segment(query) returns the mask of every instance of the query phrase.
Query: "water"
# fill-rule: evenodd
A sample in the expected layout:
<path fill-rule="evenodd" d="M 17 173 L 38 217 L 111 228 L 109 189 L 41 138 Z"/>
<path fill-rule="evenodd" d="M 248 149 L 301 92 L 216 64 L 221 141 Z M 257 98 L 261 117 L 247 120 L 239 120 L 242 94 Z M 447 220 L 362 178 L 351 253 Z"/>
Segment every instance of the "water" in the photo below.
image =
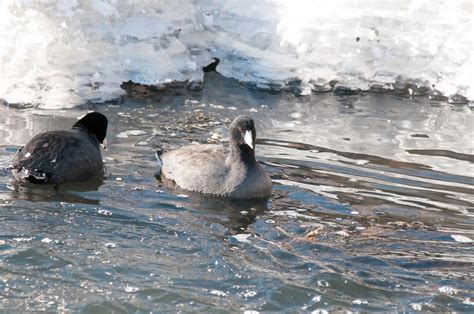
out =
<path fill-rule="evenodd" d="M 109 150 L 103 153 L 106 164 L 106 178 L 98 187 L 86 184 L 63 187 L 57 192 L 50 188 L 15 185 L 6 167 L 18 148 L 36 133 L 59 128 L 68 128 L 87 108 L 56 111 L 0 107 L 0 308 L 7 310 L 57 311 L 70 310 L 91 313 L 169 311 L 304 311 L 348 309 L 358 311 L 474 311 L 474 250 L 472 240 L 474 236 L 473 116 L 471 107 L 430 101 L 426 98 L 401 98 L 388 94 L 364 94 L 356 96 L 336 96 L 332 94 L 314 94 L 310 97 L 298 97 L 284 93 L 273 94 L 246 89 L 236 82 L 211 74 L 206 79 L 203 91 L 190 92 L 178 88 L 160 92 L 133 87 L 133 97 L 95 106 L 109 117 Z M 154 150 L 168 149 L 193 142 L 218 142 L 226 137 L 226 128 L 233 117 L 241 113 L 253 115 L 257 126 L 257 155 L 271 175 L 274 185 L 272 199 L 266 204 L 226 202 L 160 186 L 153 177 L 155 170 Z"/>

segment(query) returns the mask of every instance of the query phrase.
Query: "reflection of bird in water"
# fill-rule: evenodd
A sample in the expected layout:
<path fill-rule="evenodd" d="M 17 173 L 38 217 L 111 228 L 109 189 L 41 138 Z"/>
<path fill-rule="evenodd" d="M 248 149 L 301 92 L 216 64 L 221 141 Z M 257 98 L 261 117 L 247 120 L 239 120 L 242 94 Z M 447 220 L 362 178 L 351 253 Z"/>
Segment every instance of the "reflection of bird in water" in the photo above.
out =
<path fill-rule="evenodd" d="M 213 216 L 205 215 L 204 219 L 205 219 L 212 223 L 217 223 L 229 229 L 226 233 L 231 235 L 243 233 L 246 231 L 249 226 L 256 222 L 257 216 L 262 215 L 265 211 L 269 209 L 267 200 L 235 200 L 221 199 L 207 196 L 196 193 L 192 193 L 191 198 L 191 206 L 213 214 Z"/>
<path fill-rule="evenodd" d="M 210 72 L 215 72 L 219 74 L 220 74 L 216 69 L 219 63 L 220 63 L 220 59 L 216 57 L 215 57 L 211 59 L 215 60 L 214 61 L 206 66 L 205 66 L 202 68 L 203 72 L 207 73 Z"/>
<path fill-rule="evenodd" d="M 50 185 L 27 184 L 16 181 L 13 184 L 13 189 L 10 196 L 12 200 L 26 200 L 30 202 L 62 202 L 95 205 L 100 205 L 100 200 L 95 198 L 90 198 L 83 194 L 81 196 L 81 192 L 98 191 L 100 186 L 103 184 L 103 177 L 97 177 L 86 182 L 74 183 L 68 183 L 61 185 L 61 190 L 57 190 L 54 186 Z"/>

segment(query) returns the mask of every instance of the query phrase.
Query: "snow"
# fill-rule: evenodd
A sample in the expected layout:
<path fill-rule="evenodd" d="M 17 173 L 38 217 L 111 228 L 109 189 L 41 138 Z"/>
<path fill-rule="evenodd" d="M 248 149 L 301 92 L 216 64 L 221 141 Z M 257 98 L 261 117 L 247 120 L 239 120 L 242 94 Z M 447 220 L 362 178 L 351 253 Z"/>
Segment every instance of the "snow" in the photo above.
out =
<path fill-rule="evenodd" d="M 206 0 L 175 0 L 131 2 L 102 0 L 80 1 L 58 0 L 45 1 L 5 0 L 0 3 L 0 97 L 11 103 L 33 103 L 45 108 L 66 108 L 89 102 L 101 102 L 122 96 L 121 83 L 130 80 L 138 83 L 160 85 L 173 81 L 201 82 L 203 78 L 202 67 L 210 62 L 212 57 L 220 58 L 219 73 L 260 88 L 283 89 L 296 85 L 299 93 L 307 94 L 332 80 L 338 80 L 340 86 L 365 89 L 375 84 L 399 85 L 410 82 L 420 86 L 433 86 L 446 95 L 459 94 L 474 100 L 474 92 L 471 71 L 473 63 L 472 1 L 414 0 L 387 1 L 257 0 L 230 1 Z"/>

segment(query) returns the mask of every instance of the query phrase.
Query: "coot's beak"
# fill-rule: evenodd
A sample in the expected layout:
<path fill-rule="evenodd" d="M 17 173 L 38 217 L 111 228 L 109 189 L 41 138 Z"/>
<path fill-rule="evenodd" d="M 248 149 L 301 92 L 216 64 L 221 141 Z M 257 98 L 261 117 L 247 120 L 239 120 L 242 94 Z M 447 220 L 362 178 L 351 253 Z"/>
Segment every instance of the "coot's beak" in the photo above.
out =
<path fill-rule="evenodd" d="M 107 150 L 107 146 L 108 146 L 106 137 L 101 144 L 102 148 L 105 150 Z"/>
<path fill-rule="evenodd" d="M 253 151 L 255 147 L 254 146 L 253 140 L 252 133 L 250 130 L 246 130 L 245 132 L 244 139 L 245 142 Z"/>

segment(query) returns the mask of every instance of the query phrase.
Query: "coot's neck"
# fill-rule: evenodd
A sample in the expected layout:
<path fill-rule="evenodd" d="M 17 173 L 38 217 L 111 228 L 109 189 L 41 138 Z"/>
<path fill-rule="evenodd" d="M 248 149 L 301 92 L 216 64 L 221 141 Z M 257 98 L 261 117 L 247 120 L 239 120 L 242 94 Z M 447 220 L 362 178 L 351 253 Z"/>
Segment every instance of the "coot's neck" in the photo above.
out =
<path fill-rule="evenodd" d="M 244 144 L 232 143 L 231 141 L 230 150 L 230 158 L 233 160 L 237 161 L 242 162 L 247 165 L 252 165 L 256 163 L 255 154 L 254 150 L 249 147 L 248 145 Z"/>
<path fill-rule="evenodd" d="M 89 131 L 84 125 L 77 123 L 73 125 L 72 128 L 74 130 L 80 130 L 84 132 L 89 133 Z"/>
<path fill-rule="evenodd" d="M 85 133 L 90 137 L 88 138 L 95 139 L 93 140 L 100 144 L 98 139 L 96 135 L 89 132 L 88 127 L 87 129 L 84 125 L 76 123 L 76 124 L 73 125 L 72 129 L 74 130 L 78 130 Z"/>

